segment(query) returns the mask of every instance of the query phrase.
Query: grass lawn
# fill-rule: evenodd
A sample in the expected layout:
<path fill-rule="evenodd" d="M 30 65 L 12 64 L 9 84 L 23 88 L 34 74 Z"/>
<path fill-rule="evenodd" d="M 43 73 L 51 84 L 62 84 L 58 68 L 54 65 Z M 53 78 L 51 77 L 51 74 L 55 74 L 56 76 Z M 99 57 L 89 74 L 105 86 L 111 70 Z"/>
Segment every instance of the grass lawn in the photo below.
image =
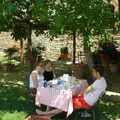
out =
<path fill-rule="evenodd" d="M 23 66 L 25 65 L 18 63 L 20 62 L 16 62 L 16 65 L 15 70 L 6 71 L 2 71 L 2 67 L 3 57 L 0 56 L 0 120 L 23 120 L 28 116 L 32 114 L 35 114 L 35 108 L 33 100 L 34 99 L 30 96 L 28 86 L 28 79 L 29 73 L 26 71 L 28 71 L 27 66 Z M 96 108 L 95 109 L 97 117 L 96 120 L 120 120 L 120 103 L 118 102 L 109 101 L 103 100 L 105 101 L 100 101 Z M 51 120 L 64 120 L 66 115 L 64 112 L 63 114 L 56 116 Z M 69 117 L 73 117 L 75 112 L 74 113 Z M 85 120 L 91 120 L 92 118 L 88 119 Z M 75 118 L 71 119 L 74 120 L 74 119 Z"/>
<path fill-rule="evenodd" d="M 1 55 L 0 58 L 0 77 L 0 120 L 24 120 L 24 118 L 30 114 L 32 114 L 34 113 L 34 109 L 33 98 L 29 95 L 28 84 L 27 77 L 28 73 L 24 68 L 24 66 L 19 64 L 20 63 L 15 61 L 16 66 L 15 69 L 16 70 L 4 71 L 2 69 L 2 65 L 4 61 L 4 59 Z"/>

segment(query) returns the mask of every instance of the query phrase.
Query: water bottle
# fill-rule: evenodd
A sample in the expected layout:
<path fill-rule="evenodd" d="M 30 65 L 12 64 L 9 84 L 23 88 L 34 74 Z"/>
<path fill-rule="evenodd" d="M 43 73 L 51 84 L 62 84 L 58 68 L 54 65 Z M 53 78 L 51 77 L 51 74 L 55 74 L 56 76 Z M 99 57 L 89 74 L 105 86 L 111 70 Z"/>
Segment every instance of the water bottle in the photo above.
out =
<path fill-rule="evenodd" d="M 61 85 L 63 81 L 60 79 L 60 75 L 58 78 L 57 85 Z"/>
<path fill-rule="evenodd" d="M 46 88 L 47 86 L 47 81 L 45 79 L 44 82 L 43 86 Z"/>

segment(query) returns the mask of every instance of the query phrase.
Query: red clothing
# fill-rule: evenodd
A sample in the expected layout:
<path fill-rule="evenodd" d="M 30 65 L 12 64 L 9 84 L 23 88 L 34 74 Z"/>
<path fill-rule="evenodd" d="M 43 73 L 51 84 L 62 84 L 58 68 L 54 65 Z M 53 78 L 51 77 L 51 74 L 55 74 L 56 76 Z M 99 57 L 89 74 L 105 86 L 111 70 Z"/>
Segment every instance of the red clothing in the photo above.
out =
<path fill-rule="evenodd" d="M 74 96 L 73 99 L 73 107 L 74 109 L 87 108 L 91 108 L 92 106 L 86 103 L 86 100 L 85 102 L 83 94 L 79 94 L 78 96 Z"/>

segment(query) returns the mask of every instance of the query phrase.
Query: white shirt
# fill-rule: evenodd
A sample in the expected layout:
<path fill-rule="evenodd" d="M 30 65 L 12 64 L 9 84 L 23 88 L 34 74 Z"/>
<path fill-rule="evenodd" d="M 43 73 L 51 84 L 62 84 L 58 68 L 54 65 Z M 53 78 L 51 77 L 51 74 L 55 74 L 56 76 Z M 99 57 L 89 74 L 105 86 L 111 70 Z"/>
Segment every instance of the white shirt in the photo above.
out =
<path fill-rule="evenodd" d="M 33 77 L 32 79 L 32 74 L 36 74 L 37 76 L 38 86 L 43 86 L 44 76 L 43 75 L 39 75 L 37 71 L 35 70 L 31 72 L 33 73 L 30 74 L 29 83 L 29 87 L 31 88 L 35 88 L 34 86 Z"/>
<path fill-rule="evenodd" d="M 90 93 L 84 94 L 84 100 L 90 105 L 94 105 L 97 101 L 99 98 L 103 93 L 107 87 L 107 84 L 105 79 L 104 78 L 103 76 L 101 79 L 95 81 L 91 86 L 94 90 L 89 92 Z"/>

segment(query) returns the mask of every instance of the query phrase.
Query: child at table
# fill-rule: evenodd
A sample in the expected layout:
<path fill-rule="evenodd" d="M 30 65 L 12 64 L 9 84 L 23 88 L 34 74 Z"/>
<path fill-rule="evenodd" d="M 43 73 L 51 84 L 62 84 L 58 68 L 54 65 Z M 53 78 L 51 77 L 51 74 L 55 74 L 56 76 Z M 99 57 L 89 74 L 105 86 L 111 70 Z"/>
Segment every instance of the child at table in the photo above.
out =
<path fill-rule="evenodd" d="M 77 95 L 77 93 L 74 97 L 73 95 L 73 107 L 74 109 L 87 108 L 91 108 L 97 101 L 101 95 L 105 90 L 107 86 L 107 84 L 105 78 L 103 76 L 103 70 L 101 66 L 99 65 L 97 65 L 93 67 L 93 75 L 95 78 L 96 79 L 93 84 L 88 87 L 85 91 L 84 93 L 81 93 Z M 35 111 L 40 115 L 44 115 L 51 116 L 49 115 L 53 116 L 62 112 L 61 110 L 55 109 L 47 112 L 43 112 L 38 110 Z"/>
<path fill-rule="evenodd" d="M 37 87 L 41 86 L 44 79 L 43 72 L 43 68 L 41 63 L 37 63 L 35 66 L 35 69 L 31 72 L 29 80 L 29 87 L 31 91 L 31 93 L 34 97 L 36 95 L 36 91 Z"/>

